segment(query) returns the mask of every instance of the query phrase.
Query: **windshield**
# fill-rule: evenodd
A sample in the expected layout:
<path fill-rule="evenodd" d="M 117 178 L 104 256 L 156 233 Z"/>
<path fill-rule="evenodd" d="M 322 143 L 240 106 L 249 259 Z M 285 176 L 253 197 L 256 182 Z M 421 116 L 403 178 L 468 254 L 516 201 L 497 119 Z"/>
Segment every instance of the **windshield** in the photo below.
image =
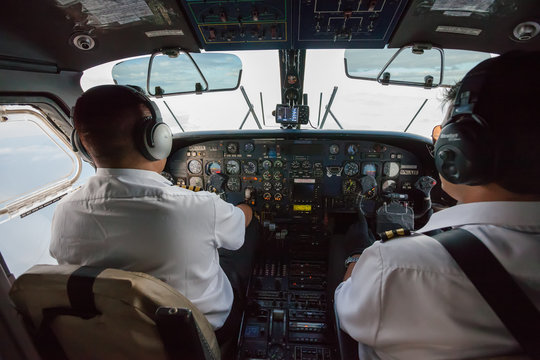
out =
<path fill-rule="evenodd" d="M 339 50 L 308 50 L 306 54 L 306 64 L 304 82 L 304 91 L 308 96 L 308 104 L 310 108 L 310 123 L 305 128 L 318 128 L 325 115 L 326 107 L 336 87 L 333 103 L 326 117 L 323 129 L 339 129 L 338 123 L 346 130 L 373 130 L 404 131 L 417 113 L 416 118 L 407 131 L 428 137 L 433 127 L 441 122 L 444 112 L 441 102 L 444 87 L 429 90 L 405 86 L 383 86 L 376 82 L 348 78 L 345 73 L 344 62 L 344 49 Z M 256 115 L 263 129 L 274 129 L 279 128 L 272 113 L 281 101 L 279 60 L 277 50 L 247 51 L 228 52 L 236 55 L 241 59 L 243 68 L 240 86 L 237 90 L 210 93 L 170 96 L 155 100 L 160 107 L 163 118 L 170 125 L 174 132 L 209 130 L 229 130 L 238 129 L 245 119 L 243 129 L 257 129 L 257 124 L 251 114 L 242 89 L 253 106 Z M 97 85 L 114 83 L 111 72 L 117 61 L 86 70 L 80 83 L 84 90 Z"/>

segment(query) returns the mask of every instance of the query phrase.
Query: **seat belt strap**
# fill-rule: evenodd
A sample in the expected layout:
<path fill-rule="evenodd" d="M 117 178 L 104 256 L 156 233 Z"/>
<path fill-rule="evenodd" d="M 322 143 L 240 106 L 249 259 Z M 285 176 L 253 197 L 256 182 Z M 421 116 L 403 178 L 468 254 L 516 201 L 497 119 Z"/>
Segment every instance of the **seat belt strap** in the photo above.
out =
<path fill-rule="evenodd" d="M 468 231 L 461 229 L 455 229 L 432 236 L 440 242 L 454 259 L 466 275 L 512 335 L 521 346 L 525 353 L 534 359 L 540 359 L 540 313 L 531 301 L 482 241 Z"/>

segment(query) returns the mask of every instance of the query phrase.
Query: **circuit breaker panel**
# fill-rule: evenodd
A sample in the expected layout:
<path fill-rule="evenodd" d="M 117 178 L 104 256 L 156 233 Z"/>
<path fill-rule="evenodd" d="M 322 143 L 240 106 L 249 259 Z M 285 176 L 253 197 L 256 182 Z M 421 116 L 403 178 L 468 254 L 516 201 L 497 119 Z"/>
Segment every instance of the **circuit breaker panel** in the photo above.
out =
<path fill-rule="evenodd" d="M 185 7 L 203 47 L 207 50 L 228 50 L 289 48 L 291 43 L 290 36 L 289 1 L 285 0 L 240 1 L 217 1 L 183 0 Z"/>
<path fill-rule="evenodd" d="M 299 0 L 294 10 L 296 27 L 293 31 L 294 37 L 293 42 L 295 48 L 332 48 L 355 48 L 360 47 L 383 48 L 394 30 L 397 22 L 401 15 L 407 2 L 406 0 Z"/>
<path fill-rule="evenodd" d="M 182 0 L 187 15 L 190 19 L 202 47 L 207 50 L 288 49 L 319 48 L 353 48 L 360 47 L 383 48 L 388 41 L 408 0 L 236 0 L 222 1 Z"/>

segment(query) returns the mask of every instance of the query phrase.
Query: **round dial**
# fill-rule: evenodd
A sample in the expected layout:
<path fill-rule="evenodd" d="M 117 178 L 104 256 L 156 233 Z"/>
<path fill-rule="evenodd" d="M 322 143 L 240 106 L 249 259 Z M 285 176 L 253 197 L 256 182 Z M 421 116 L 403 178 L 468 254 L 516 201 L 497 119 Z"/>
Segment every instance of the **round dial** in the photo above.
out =
<path fill-rule="evenodd" d="M 394 192 L 396 190 L 397 186 L 396 182 L 393 180 L 386 180 L 382 185 L 381 187 L 383 192 L 390 193 Z"/>
<path fill-rule="evenodd" d="M 316 169 L 321 169 L 323 168 L 323 164 L 319 162 L 317 162 L 313 164 L 313 167 Z"/>
<path fill-rule="evenodd" d="M 292 169 L 296 169 L 300 168 L 300 162 L 296 160 L 294 160 L 293 162 L 292 160 L 291 167 Z"/>
<path fill-rule="evenodd" d="M 344 181 L 342 186 L 343 194 L 348 195 L 355 194 L 357 191 L 357 184 L 356 180 L 352 179 L 348 179 Z"/>
<path fill-rule="evenodd" d="M 262 176 L 264 180 L 270 180 L 272 177 L 272 175 L 270 171 L 267 170 L 263 172 Z"/>
<path fill-rule="evenodd" d="M 202 170 L 202 165 L 200 161 L 196 160 L 190 160 L 188 164 L 188 169 L 190 173 L 195 174 L 200 174 Z"/>
<path fill-rule="evenodd" d="M 280 171 L 275 171 L 273 175 L 274 180 L 279 180 L 277 181 L 282 180 L 280 179 L 284 176 L 283 175 Z"/>
<path fill-rule="evenodd" d="M 283 197 L 281 193 L 276 193 L 274 196 L 274 200 L 277 201 L 281 201 Z"/>
<path fill-rule="evenodd" d="M 255 163 L 251 161 L 247 161 L 243 166 L 244 173 L 251 175 L 255 174 L 257 170 L 257 167 Z"/>
<path fill-rule="evenodd" d="M 351 156 L 355 155 L 358 151 L 358 149 L 356 145 L 352 144 L 347 147 L 347 151 L 348 155 L 352 155 Z"/>
<path fill-rule="evenodd" d="M 226 170 L 227 174 L 232 175 L 238 175 L 240 172 L 240 163 L 236 160 L 228 160 L 226 164 Z"/>
<path fill-rule="evenodd" d="M 272 162 L 269 160 L 264 160 L 261 165 L 263 169 L 268 170 L 272 168 Z"/>
<path fill-rule="evenodd" d="M 189 186 L 194 186 L 201 187 L 202 189 L 203 185 L 203 179 L 200 177 L 191 177 L 189 180 Z"/>
<path fill-rule="evenodd" d="M 272 187 L 272 184 L 269 182 L 264 182 L 262 186 L 264 191 L 270 191 Z"/>
<path fill-rule="evenodd" d="M 373 163 L 365 163 L 362 168 L 362 175 L 366 175 L 375 177 L 377 173 L 377 165 Z"/>
<path fill-rule="evenodd" d="M 365 176 L 360 179 L 361 189 L 362 187 L 362 193 L 366 198 L 370 199 L 374 198 L 377 192 L 377 184 L 376 179 L 372 176 Z"/>
<path fill-rule="evenodd" d="M 331 144 L 333 145 L 330 145 L 329 149 L 329 153 L 333 155 L 335 155 L 339 153 L 339 145 L 335 144 Z"/>
<path fill-rule="evenodd" d="M 207 180 L 206 189 L 207 191 L 214 192 L 218 193 L 218 194 L 223 192 L 223 188 L 225 184 L 225 177 L 221 175 L 217 174 L 212 174 Z"/>
<path fill-rule="evenodd" d="M 237 177 L 229 177 L 226 184 L 228 189 L 233 192 L 239 192 L 241 189 L 241 182 L 239 178 Z"/>
<path fill-rule="evenodd" d="M 253 143 L 249 142 L 247 144 L 246 142 L 244 146 L 244 150 L 246 153 L 250 153 L 253 152 L 255 147 Z"/>
<path fill-rule="evenodd" d="M 344 166 L 344 171 L 345 175 L 349 176 L 353 176 L 359 173 L 359 167 L 357 163 L 353 162 L 346 162 Z"/>
<path fill-rule="evenodd" d="M 206 163 L 206 171 L 207 175 L 211 175 L 213 174 L 220 173 L 221 171 L 221 165 L 217 162 L 213 161 Z"/>
<path fill-rule="evenodd" d="M 311 169 L 312 165 L 310 161 L 308 160 L 306 160 L 302 162 L 302 168 L 305 169 Z"/>
<path fill-rule="evenodd" d="M 272 195 L 268 192 L 267 192 L 263 194 L 263 199 L 267 201 L 268 201 L 272 199 Z"/>
<path fill-rule="evenodd" d="M 236 154 L 238 151 L 238 144 L 236 143 L 228 143 L 226 147 L 229 154 Z"/>
<path fill-rule="evenodd" d="M 283 167 L 283 163 L 282 161 L 278 159 L 279 160 L 275 160 L 274 163 L 274 167 L 278 169 Z"/>
<path fill-rule="evenodd" d="M 399 163 L 395 162 L 388 162 L 384 164 L 383 173 L 388 177 L 393 178 L 399 175 L 400 167 Z"/>
<path fill-rule="evenodd" d="M 274 189 L 277 191 L 281 191 L 283 188 L 283 184 L 280 182 L 275 182 L 274 185 Z"/>

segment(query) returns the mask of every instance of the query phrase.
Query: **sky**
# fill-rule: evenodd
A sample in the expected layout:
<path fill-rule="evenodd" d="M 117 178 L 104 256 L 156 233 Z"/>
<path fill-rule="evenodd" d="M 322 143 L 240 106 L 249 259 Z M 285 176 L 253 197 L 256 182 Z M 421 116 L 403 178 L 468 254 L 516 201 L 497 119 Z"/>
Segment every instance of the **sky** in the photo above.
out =
<path fill-rule="evenodd" d="M 317 124 L 320 93 L 322 93 L 322 114 L 334 88 L 338 87 L 335 99 L 331 109 L 345 129 L 403 131 L 424 101 L 429 100 L 411 127 L 410 132 L 429 137 L 432 128 L 442 120 L 444 112 L 440 102 L 441 90 L 429 90 L 400 86 L 383 86 L 375 82 L 351 79 L 346 76 L 344 70 L 344 50 L 309 50 L 307 56 L 304 88 L 311 110 L 311 123 Z M 8 123 L 0 124 L 0 168 L 5 186 L 0 192 L 0 203 L 16 193 L 22 193 L 70 174 L 73 170 L 73 162 L 64 149 L 60 149 L 29 125 L 11 124 L 12 117 Z M 203 130 L 237 129 L 248 111 L 248 107 L 239 89 L 234 91 L 168 97 L 157 101 L 165 121 L 177 132 L 182 131 L 162 101 L 166 101 L 186 131 Z M 0 225 L 0 249 L 11 271 L 17 276 L 33 265 L 39 263 L 56 263 L 49 255 L 50 228 L 55 206 L 54 204 L 23 218 L 15 218 Z M 262 124 L 264 110 L 265 128 L 278 128 L 271 113 L 281 101 L 277 51 L 253 51 L 249 52 L 233 52 L 241 59 L 243 72 L 241 82 Z M 87 70 L 80 81 L 83 90 L 102 84 L 113 83 L 112 69 L 115 62 Z M 94 170 L 85 162 L 78 183 L 82 185 Z M 338 129 L 337 125 L 329 116 L 324 129 Z M 256 129 L 255 121 L 249 117 L 244 128 Z M 27 130 L 14 129 L 18 126 L 27 126 Z"/>

